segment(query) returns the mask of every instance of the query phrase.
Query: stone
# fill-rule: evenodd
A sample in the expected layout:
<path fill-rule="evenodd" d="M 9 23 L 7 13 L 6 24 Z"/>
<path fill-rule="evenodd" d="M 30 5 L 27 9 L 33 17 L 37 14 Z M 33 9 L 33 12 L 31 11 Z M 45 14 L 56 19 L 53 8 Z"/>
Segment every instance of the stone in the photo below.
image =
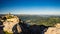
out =
<path fill-rule="evenodd" d="M 22 31 L 19 24 L 17 24 L 17 29 L 18 33 L 21 33 Z"/>
<path fill-rule="evenodd" d="M 55 27 L 49 27 L 48 30 L 43 34 L 60 34 L 60 24 L 56 24 Z"/>
<path fill-rule="evenodd" d="M 7 19 L 3 22 L 4 27 L 3 30 L 9 33 L 13 33 L 13 31 L 12 30 L 15 25 L 19 23 L 19 18 L 17 16 L 13 16 L 13 18 Z M 17 27 L 16 27 L 19 33 L 21 31 L 21 29 L 18 24 Z M 20 28 L 20 31 L 19 30 Z"/>

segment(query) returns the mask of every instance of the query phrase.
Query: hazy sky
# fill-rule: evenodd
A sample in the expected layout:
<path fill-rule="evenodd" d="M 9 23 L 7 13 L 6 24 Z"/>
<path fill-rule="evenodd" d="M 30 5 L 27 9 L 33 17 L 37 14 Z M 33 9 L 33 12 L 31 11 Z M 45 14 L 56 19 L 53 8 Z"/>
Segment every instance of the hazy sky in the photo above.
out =
<path fill-rule="evenodd" d="M 11 13 L 16 14 L 41 14 L 54 15 L 60 15 L 60 0 L 0 0 L 0 14 L 3 14 L 11 12 Z"/>

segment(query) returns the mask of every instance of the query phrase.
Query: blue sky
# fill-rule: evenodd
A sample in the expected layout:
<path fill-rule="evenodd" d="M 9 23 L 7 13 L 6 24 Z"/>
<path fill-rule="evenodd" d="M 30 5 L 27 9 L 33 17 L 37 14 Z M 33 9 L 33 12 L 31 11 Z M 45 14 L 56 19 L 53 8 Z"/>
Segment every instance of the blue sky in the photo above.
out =
<path fill-rule="evenodd" d="M 0 0 L 0 14 L 5 14 L 11 12 L 9 13 L 16 14 L 41 14 L 54 15 L 60 15 L 60 0 Z"/>

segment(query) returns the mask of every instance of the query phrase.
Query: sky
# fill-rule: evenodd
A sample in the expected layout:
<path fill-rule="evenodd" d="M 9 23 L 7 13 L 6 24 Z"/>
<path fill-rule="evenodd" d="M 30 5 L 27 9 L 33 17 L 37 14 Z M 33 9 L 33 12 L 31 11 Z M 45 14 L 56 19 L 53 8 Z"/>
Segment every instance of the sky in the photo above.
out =
<path fill-rule="evenodd" d="M 60 15 L 60 0 L 0 0 L 0 14 L 6 14 L 10 12 L 10 13 L 15 14 L 34 14 L 41 15 L 39 14 L 48 15 Z"/>

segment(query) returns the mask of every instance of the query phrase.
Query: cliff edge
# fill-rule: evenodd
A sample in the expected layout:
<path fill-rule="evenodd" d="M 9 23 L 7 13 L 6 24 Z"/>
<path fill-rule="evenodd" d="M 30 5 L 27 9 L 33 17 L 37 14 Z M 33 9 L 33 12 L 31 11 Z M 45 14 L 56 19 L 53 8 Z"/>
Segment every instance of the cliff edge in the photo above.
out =
<path fill-rule="evenodd" d="M 3 30 L 9 33 L 13 33 L 15 31 L 12 31 L 13 28 L 16 24 L 17 26 L 16 27 L 18 32 L 22 31 L 21 30 L 21 29 L 18 23 L 19 23 L 19 18 L 18 17 L 11 14 L 8 14 L 3 17 L 4 19 L 3 18 L 3 23 L 4 27 Z"/>

